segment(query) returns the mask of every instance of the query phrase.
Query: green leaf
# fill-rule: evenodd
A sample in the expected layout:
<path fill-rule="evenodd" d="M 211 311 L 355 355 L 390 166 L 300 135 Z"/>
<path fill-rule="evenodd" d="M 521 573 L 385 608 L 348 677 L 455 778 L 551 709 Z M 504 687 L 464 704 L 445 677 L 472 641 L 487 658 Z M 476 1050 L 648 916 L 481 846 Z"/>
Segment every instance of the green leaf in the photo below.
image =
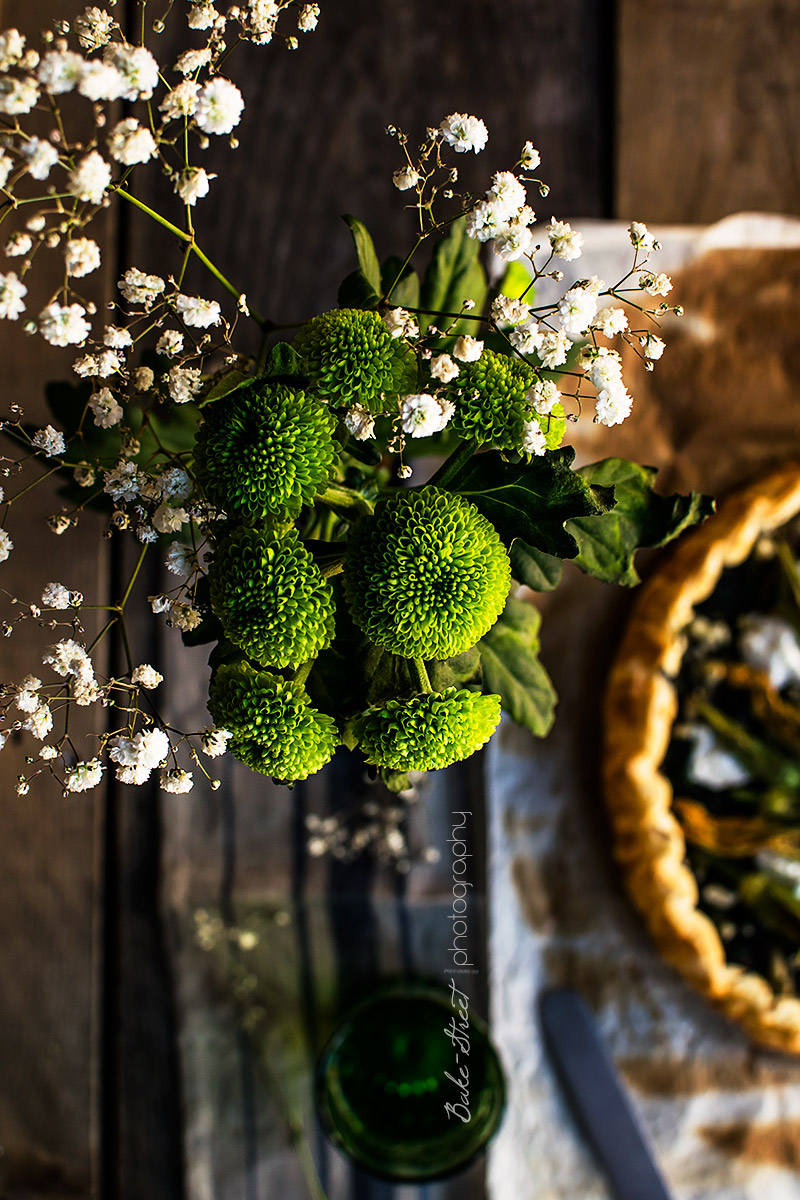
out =
<path fill-rule="evenodd" d="M 199 403 L 199 408 L 223 398 L 239 388 L 252 381 L 253 377 L 235 368 L 219 377 Z"/>
<path fill-rule="evenodd" d="M 499 619 L 479 643 L 483 672 L 483 692 L 500 694 L 503 709 L 519 724 L 528 729 L 536 736 L 545 736 L 552 726 L 557 698 L 551 680 L 538 658 L 540 614 L 532 605 L 510 596 Z"/>
<path fill-rule="evenodd" d="M 392 305 L 408 308 L 418 308 L 420 303 L 420 281 L 417 272 L 409 265 L 404 266 L 404 260 L 397 256 L 391 256 L 382 265 L 381 272 L 382 294 L 386 295 L 391 287 L 390 301 Z"/>
<path fill-rule="evenodd" d="M 338 289 L 337 300 L 339 307 L 344 308 L 371 309 L 375 308 L 379 301 L 380 297 L 361 271 L 357 269 L 345 278 Z"/>
<path fill-rule="evenodd" d="M 467 497 L 494 525 L 507 547 L 518 537 L 536 549 L 559 558 L 575 558 L 579 552 L 578 542 L 563 524 L 569 519 L 602 513 L 611 505 L 611 494 L 608 490 L 591 486 L 581 475 L 570 468 L 576 452 L 568 445 L 527 462 L 510 463 L 495 451 L 474 456 L 446 487 Z"/>
<path fill-rule="evenodd" d="M 480 673 L 480 652 L 476 646 L 446 660 L 435 660 L 427 663 L 427 672 L 434 691 L 443 691 L 447 688 L 454 686 L 460 687 L 467 683 L 474 681 Z"/>
<path fill-rule="evenodd" d="M 634 564 L 635 551 L 641 547 L 661 547 L 680 535 L 686 529 L 705 520 L 714 510 L 714 499 L 695 492 L 685 495 L 662 496 L 652 489 L 658 470 L 613 457 L 582 468 L 578 473 L 588 484 L 614 488 L 615 504 L 609 512 L 570 520 L 568 527 L 577 540 L 580 550 L 575 564 L 584 572 L 611 583 L 632 587 L 641 581 Z"/>
<path fill-rule="evenodd" d="M 371 236 L 362 222 L 350 214 L 344 214 L 343 219 L 350 229 L 353 238 L 359 265 L 360 272 L 379 298 L 381 291 L 381 274 L 379 262 Z"/>
<path fill-rule="evenodd" d="M 513 578 L 535 591 L 544 592 L 553 590 L 560 582 L 563 566 L 561 559 L 538 550 L 518 538 L 512 544 L 509 551 Z"/>
<path fill-rule="evenodd" d="M 479 259 L 480 243 L 467 236 L 464 218 L 453 222 L 447 234 L 437 242 L 422 286 L 420 307 L 435 313 L 460 311 L 465 300 L 470 299 L 475 302 L 476 311 L 482 311 L 488 290 L 485 273 Z M 474 332 L 475 322 L 459 321 L 452 330 L 454 336 L 467 332 Z M 436 317 L 421 318 L 421 326 L 427 327 Z"/>
<path fill-rule="evenodd" d="M 261 378 L 299 379 L 304 377 L 299 356 L 289 342 L 279 341 L 272 347 L 266 360 Z"/>

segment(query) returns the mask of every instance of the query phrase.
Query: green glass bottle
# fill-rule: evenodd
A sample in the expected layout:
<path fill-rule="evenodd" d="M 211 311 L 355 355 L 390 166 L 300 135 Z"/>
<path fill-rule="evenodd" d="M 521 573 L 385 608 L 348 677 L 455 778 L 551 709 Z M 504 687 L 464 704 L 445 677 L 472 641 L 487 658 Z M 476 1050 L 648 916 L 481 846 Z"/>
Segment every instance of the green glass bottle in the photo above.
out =
<path fill-rule="evenodd" d="M 417 1182 L 442 1178 L 467 1166 L 480 1153 L 499 1125 L 505 1102 L 505 1087 L 499 1060 L 488 1038 L 484 1024 L 470 1012 L 468 996 L 453 984 L 445 989 L 434 985 L 402 982 L 386 986 L 359 1004 L 336 1030 L 320 1058 L 316 1082 L 317 1106 L 323 1125 L 332 1141 L 363 1170 L 397 1182 Z"/>

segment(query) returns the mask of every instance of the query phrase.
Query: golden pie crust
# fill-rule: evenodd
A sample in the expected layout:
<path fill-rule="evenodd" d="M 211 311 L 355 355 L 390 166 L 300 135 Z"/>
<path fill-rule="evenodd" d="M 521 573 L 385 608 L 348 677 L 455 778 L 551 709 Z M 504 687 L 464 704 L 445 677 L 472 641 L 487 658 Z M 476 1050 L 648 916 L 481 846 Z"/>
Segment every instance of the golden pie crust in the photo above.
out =
<path fill-rule="evenodd" d="M 674 682 L 685 650 L 685 630 L 697 606 L 711 595 L 724 569 L 744 562 L 760 535 L 776 530 L 800 513 L 800 464 L 788 464 L 724 500 L 717 514 L 681 541 L 640 592 L 610 674 L 605 702 L 604 789 L 613 827 L 614 847 L 631 898 L 642 914 L 662 956 L 722 1012 L 742 1025 L 754 1040 L 780 1050 L 800 1054 L 800 999 L 778 996 L 765 978 L 726 961 L 725 949 L 714 925 L 698 908 L 698 886 L 687 864 L 684 832 L 673 813 L 673 790 L 661 769 L 679 706 Z"/>

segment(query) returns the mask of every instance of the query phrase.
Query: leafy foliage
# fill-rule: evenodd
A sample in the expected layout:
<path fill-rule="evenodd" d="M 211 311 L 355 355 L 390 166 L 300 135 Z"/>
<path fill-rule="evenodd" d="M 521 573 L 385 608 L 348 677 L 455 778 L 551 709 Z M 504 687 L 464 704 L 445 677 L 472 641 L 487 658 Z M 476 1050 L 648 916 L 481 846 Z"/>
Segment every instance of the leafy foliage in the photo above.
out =
<path fill-rule="evenodd" d="M 484 690 L 500 695 L 503 709 L 519 724 L 528 729 L 536 736 L 545 736 L 552 726 L 557 698 L 551 680 L 538 658 L 540 614 L 532 605 L 510 596 L 498 621 L 479 643 L 483 674 Z"/>

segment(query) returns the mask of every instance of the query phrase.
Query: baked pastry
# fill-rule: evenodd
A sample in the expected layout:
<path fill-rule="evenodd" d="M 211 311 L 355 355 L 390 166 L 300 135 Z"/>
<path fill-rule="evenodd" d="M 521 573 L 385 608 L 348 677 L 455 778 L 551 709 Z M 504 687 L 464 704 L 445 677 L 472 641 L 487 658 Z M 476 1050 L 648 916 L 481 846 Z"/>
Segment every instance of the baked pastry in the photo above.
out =
<path fill-rule="evenodd" d="M 800 686 L 774 676 L 764 654 L 742 658 L 743 620 L 730 612 L 743 580 L 760 589 L 785 566 L 793 521 L 800 513 L 800 464 L 787 464 L 726 499 L 715 516 L 680 542 L 640 592 L 612 667 L 605 702 L 604 787 L 613 829 L 614 848 L 628 890 L 665 959 L 727 1015 L 740 1023 L 755 1040 L 780 1050 L 800 1053 L 800 772 L 791 742 L 800 737 Z M 692 755 L 699 763 L 697 730 L 704 724 L 714 742 L 711 765 L 694 771 L 694 795 L 683 794 Z M 723 611 L 731 637 L 717 645 L 709 632 Z M 776 621 L 762 595 L 755 621 Z M 742 612 L 747 614 L 753 595 L 744 595 Z M 797 538 L 791 556 L 796 581 Z M 784 602 L 793 586 L 784 579 Z"/>

